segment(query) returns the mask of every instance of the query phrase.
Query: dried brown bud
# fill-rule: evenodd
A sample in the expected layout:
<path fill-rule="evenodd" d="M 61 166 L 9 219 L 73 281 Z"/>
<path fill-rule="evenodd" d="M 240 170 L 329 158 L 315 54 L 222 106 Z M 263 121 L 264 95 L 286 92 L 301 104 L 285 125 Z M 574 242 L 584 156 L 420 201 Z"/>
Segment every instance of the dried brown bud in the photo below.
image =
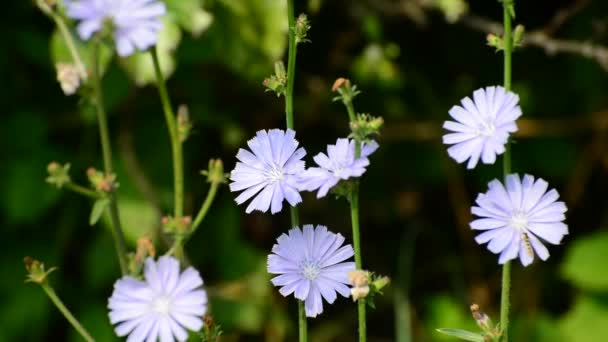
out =
<path fill-rule="evenodd" d="M 356 271 L 352 271 L 348 273 L 349 282 L 355 287 L 363 287 L 368 285 L 369 283 L 369 272 L 361 270 L 354 270 Z"/>
<path fill-rule="evenodd" d="M 335 92 L 344 85 L 345 85 L 346 81 L 347 83 L 348 81 L 349 80 L 341 77 L 337 79 L 336 79 L 332 87 L 332 91 Z"/>
<path fill-rule="evenodd" d="M 54 162 L 49 163 L 47 167 L 47 170 L 49 174 L 53 173 L 57 171 L 61 168 L 61 166 L 58 162 L 52 161 Z"/>

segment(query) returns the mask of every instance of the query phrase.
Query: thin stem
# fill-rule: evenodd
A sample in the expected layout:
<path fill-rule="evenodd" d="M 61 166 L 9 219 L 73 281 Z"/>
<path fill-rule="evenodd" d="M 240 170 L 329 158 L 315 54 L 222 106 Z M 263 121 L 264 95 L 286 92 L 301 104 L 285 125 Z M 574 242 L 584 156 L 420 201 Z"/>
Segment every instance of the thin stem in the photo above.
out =
<path fill-rule="evenodd" d="M 51 11 L 49 14 L 56 24 L 65 42 L 75 64 L 77 68 L 80 78 L 85 82 L 88 78 L 86 68 L 76 46 L 72 35 L 64 21 L 62 17 Z"/>
<path fill-rule="evenodd" d="M 293 95 L 295 80 L 295 72 L 297 48 L 295 33 L 295 25 L 294 2 L 293 0 L 287 0 L 288 12 L 288 25 L 289 29 L 288 52 L 287 87 L 285 97 L 285 107 L 287 128 L 293 129 L 294 125 L 293 102 Z"/>
<path fill-rule="evenodd" d="M 348 113 L 349 119 L 351 123 L 356 121 L 356 117 L 353 103 L 352 102 L 352 98 L 348 101 L 347 101 L 344 103 L 346 107 Z"/>
<path fill-rule="evenodd" d="M 104 164 L 104 170 L 106 175 L 111 175 L 113 172 L 111 146 L 107 118 L 103 102 L 103 94 L 102 90 L 99 66 L 99 50 L 101 42 L 99 39 L 95 39 L 93 46 L 92 81 L 95 97 L 94 101 L 96 106 L 99 130 Z M 110 216 L 112 224 L 112 233 L 114 240 L 122 275 L 128 274 L 127 248 L 123 232 L 121 227 L 116 197 L 116 193 L 112 192 L 109 194 L 110 202 Z"/>
<path fill-rule="evenodd" d="M 512 51 L 513 47 L 511 15 L 510 7 L 514 5 L 512 0 L 503 0 L 503 15 L 504 33 L 503 37 L 504 47 L 504 87 L 508 92 L 511 88 L 512 66 Z M 508 342 L 509 315 L 510 305 L 511 273 L 511 262 L 507 261 L 503 266 L 502 277 L 501 299 L 500 322 L 500 328 L 502 332 L 501 342 Z M 511 171 L 511 161 L 510 146 L 507 144 L 503 159 L 503 176 L 506 177 Z"/>
<path fill-rule="evenodd" d="M 210 188 L 204 201 L 191 227 L 190 233 L 188 235 L 184 240 L 185 243 L 195 232 L 205 217 L 214 199 L 220 184 L 220 183 L 216 182 L 212 182 Z"/>
<path fill-rule="evenodd" d="M 72 314 L 57 295 L 52 287 L 46 283 L 42 283 L 41 286 L 48 296 L 58 309 L 63 315 L 71 324 L 75 328 L 85 341 L 90 342 L 95 342 L 94 338 L 90 334 Z"/>
<path fill-rule="evenodd" d="M 179 137 L 176 120 L 168 94 L 164 78 L 161 71 L 156 46 L 150 50 L 153 61 L 157 81 L 157 85 L 162 104 L 171 142 L 173 160 L 174 182 L 174 217 L 179 218 L 183 216 L 184 194 L 183 160 L 182 144 Z"/>
<path fill-rule="evenodd" d="M 293 96 L 295 80 L 295 72 L 297 48 L 295 32 L 295 21 L 294 0 L 287 0 L 287 10 L 289 34 L 288 43 L 288 58 L 287 81 L 287 88 L 285 94 L 285 105 L 286 123 L 287 129 L 294 129 L 294 105 Z M 307 319 L 305 313 L 305 307 L 303 301 L 298 300 L 298 304 L 299 342 L 307 342 Z M 292 228 L 293 227 L 299 226 L 299 216 L 298 209 L 294 207 L 290 207 L 290 215 Z"/>
<path fill-rule="evenodd" d="M 100 194 L 101 193 L 89 189 L 74 183 L 67 183 L 63 186 L 67 189 L 79 194 L 89 197 L 93 199 L 100 199 L 104 197 L 104 195 Z"/>
<path fill-rule="evenodd" d="M 298 300 L 297 299 L 298 305 L 298 310 L 299 332 L 299 342 L 306 342 L 308 341 L 307 336 L 307 319 L 305 313 L 305 305 L 304 301 Z"/>
<path fill-rule="evenodd" d="M 359 186 L 358 182 L 355 182 L 351 191 L 350 205 L 351 209 L 351 217 L 355 260 L 356 270 L 362 270 L 362 262 L 360 240 L 359 206 Z M 366 327 L 366 304 L 365 299 L 358 299 L 358 314 L 359 336 L 359 341 L 364 342 L 367 340 Z M 358 154 L 356 148 L 356 159 L 360 154 L 360 150 Z M 360 142 L 356 142 L 357 146 Z"/>

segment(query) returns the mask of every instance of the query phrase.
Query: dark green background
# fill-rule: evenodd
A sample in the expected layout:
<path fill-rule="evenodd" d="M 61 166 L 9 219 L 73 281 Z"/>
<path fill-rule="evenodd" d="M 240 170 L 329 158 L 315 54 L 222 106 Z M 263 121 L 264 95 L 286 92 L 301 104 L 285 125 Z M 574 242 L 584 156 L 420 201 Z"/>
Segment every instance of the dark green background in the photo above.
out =
<path fill-rule="evenodd" d="M 468 208 L 478 192 L 485 191 L 487 182 L 500 175 L 501 167 L 481 165 L 469 172 L 449 159 L 441 140 L 441 125 L 450 107 L 479 87 L 502 83 L 502 55 L 485 46 L 485 33 L 470 29 L 462 22 L 448 24 L 439 10 L 427 9 L 418 23 L 399 9 L 416 1 L 366 0 L 296 1 L 297 12 L 307 11 L 312 22 L 311 43 L 299 46 L 296 83 L 295 118 L 298 139 L 308 151 L 307 160 L 347 132 L 347 116 L 340 104 L 332 102 L 331 84 L 336 77 L 347 76 L 364 91 L 355 102 L 357 111 L 383 116 L 387 125 L 362 183 L 362 233 L 364 266 L 394 280 L 368 316 L 370 341 L 395 341 L 395 326 L 405 329 L 410 322 L 412 341 L 443 340 L 433 329 L 440 327 L 476 329 L 467 309 L 475 301 L 497 321 L 501 275 L 496 256 L 475 243 L 468 227 Z M 119 272 L 109 231 L 104 224 L 88 226 L 91 203 L 75 194 L 53 188 L 44 182 L 48 161 L 70 162 L 72 179 L 86 185 L 85 169 L 102 166 L 95 119 L 91 111 L 78 105 L 78 96 L 65 97 L 57 84 L 49 48 L 53 24 L 27 0 L 3 4 L 0 65 L 2 115 L 0 121 L 0 218 L 3 244 L 0 260 L 0 341 L 76 340 L 80 339 L 35 285 L 22 283 L 26 276 L 21 260 L 26 254 L 58 268 L 50 280 L 64 301 L 100 341 L 114 340 L 105 306 Z M 516 262 L 513 273 L 513 341 L 603 341 L 608 334 L 608 237 L 606 230 L 607 148 L 608 74 L 593 60 L 570 54 L 547 55 L 542 49 L 527 46 L 514 54 L 513 84 L 521 99 L 524 124 L 537 123 L 512 145 L 513 169 L 544 178 L 561 193 L 569 208 L 567 221 L 571 233 L 560 246 L 550 246 L 550 260 L 524 268 Z M 283 101 L 264 91 L 261 83 L 285 51 L 284 3 L 278 0 L 214 0 L 203 3 L 215 21 L 198 39 L 185 32 L 176 52 L 177 69 L 167 84 L 174 104 L 188 104 L 195 124 L 194 133 L 185 146 L 187 210 L 190 214 L 200 206 L 208 186 L 199 172 L 211 158 L 221 157 L 228 171 L 234 167 L 236 150 L 260 129 L 284 127 Z M 276 237 L 289 228 L 289 214 L 245 214 L 225 185 L 196 236 L 188 243 L 187 252 L 205 279 L 211 299 L 211 312 L 225 331 L 224 341 L 294 340 L 296 331 L 294 300 L 281 298 L 265 273 L 265 259 Z M 150 86 L 138 88 L 115 58 L 108 69 L 104 82 L 124 223 L 131 239 L 154 229 L 161 215 L 172 211 L 172 174 L 169 141 L 156 89 Z M 353 341 L 356 333 L 355 306 L 343 297 L 310 322 L 312 341 Z M 608 3 L 595 0 L 554 33 L 560 38 L 608 44 Z M 350 239 L 348 204 L 331 196 L 319 201 L 307 192 L 299 214 L 303 223 L 323 224 Z M 531 30 L 543 28 L 559 10 L 574 1 L 517 1 L 517 21 Z M 499 22 L 503 15 L 498 1 L 469 1 L 470 12 Z M 405 318 L 395 321 L 395 306 Z"/>

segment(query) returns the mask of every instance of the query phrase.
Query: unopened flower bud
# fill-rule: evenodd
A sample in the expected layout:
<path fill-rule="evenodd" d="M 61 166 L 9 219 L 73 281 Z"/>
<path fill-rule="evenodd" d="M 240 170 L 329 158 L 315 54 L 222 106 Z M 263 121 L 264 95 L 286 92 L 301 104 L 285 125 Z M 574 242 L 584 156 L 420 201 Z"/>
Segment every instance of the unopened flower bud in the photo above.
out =
<path fill-rule="evenodd" d="M 181 142 L 186 141 L 190 134 L 192 128 L 192 124 L 190 119 L 189 110 L 186 105 L 180 105 L 178 109 L 177 116 L 177 125 L 179 138 Z"/>
<path fill-rule="evenodd" d="M 79 73 L 77 68 L 75 65 L 66 63 L 58 63 L 56 66 L 57 76 L 57 80 L 59 83 L 64 94 L 69 96 L 75 94 L 80 86 L 81 82 Z"/>
<path fill-rule="evenodd" d="M 47 282 L 48 275 L 57 268 L 53 267 L 48 270 L 46 270 L 43 263 L 28 256 L 23 259 L 28 274 L 26 278 L 26 282 L 34 282 L 39 284 L 43 284 Z"/>
<path fill-rule="evenodd" d="M 344 85 L 346 85 L 351 82 L 348 81 L 350 80 L 341 77 L 337 79 L 336 79 L 332 87 L 332 91 L 335 92 Z"/>
<path fill-rule="evenodd" d="M 470 307 L 471 313 L 477 324 L 484 332 L 488 333 L 493 332 L 492 322 L 489 316 L 484 313 L 485 312 L 480 311 L 479 305 L 473 303 Z"/>
<path fill-rule="evenodd" d="M 492 47 L 496 48 L 497 52 L 498 50 L 502 50 L 504 47 L 503 39 L 494 34 L 491 33 L 487 35 L 486 39 L 487 41 L 487 45 Z"/>
<path fill-rule="evenodd" d="M 364 286 L 351 288 L 351 296 L 354 302 L 355 301 L 365 298 L 367 297 L 370 291 L 370 287 L 367 285 Z"/>
<path fill-rule="evenodd" d="M 54 185 L 59 188 L 68 183 L 72 181 L 69 175 L 70 164 L 68 163 L 63 166 L 57 162 L 53 161 L 47 165 L 47 170 L 49 175 L 46 179 L 47 183 Z"/>
<path fill-rule="evenodd" d="M 297 44 L 305 42 L 309 42 L 311 41 L 307 39 L 307 34 L 309 30 L 311 27 L 307 15 L 302 13 L 303 14 L 300 14 L 296 20 L 295 29 L 295 36 L 296 44 Z"/>
<path fill-rule="evenodd" d="M 516 26 L 514 31 L 513 34 L 513 45 L 516 46 L 521 46 L 523 39 L 525 31 L 525 27 L 522 25 L 520 24 Z"/>
<path fill-rule="evenodd" d="M 263 80 L 263 85 L 267 88 L 266 91 L 271 91 L 276 93 L 277 97 L 284 95 L 286 91 L 287 79 L 287 74 L 284 65 L 282 61 L 275 62 L 275 74 Z"/>
<path fill-rule="evenodd" d="M 209 159 L 208 170 L 201 171 L 201 174 L 207 176 L 207 182 L 212 183 L 222 184 L 227 182 L 227 174 L 224 173 L 223 163 L 221 159 Z"/>

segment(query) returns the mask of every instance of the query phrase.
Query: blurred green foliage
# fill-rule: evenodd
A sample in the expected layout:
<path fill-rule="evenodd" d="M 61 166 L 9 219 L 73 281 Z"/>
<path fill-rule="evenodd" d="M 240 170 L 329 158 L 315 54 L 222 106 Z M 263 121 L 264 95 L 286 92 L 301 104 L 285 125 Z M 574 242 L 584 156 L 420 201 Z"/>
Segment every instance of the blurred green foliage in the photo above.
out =
<path fill-rule="evenodd" d="M 501 83 L 503 57 L 485 45 L 484 34 L 444 20 L 467 8 L 463 1 L 438 1 L 418 12 L 392 11 L 388 0 L 328 1 L 297 1 L 297 12 L 310 10 L 312 43 L 299 48 L 295 107 L 299 141 L 307 148 L 309 157 L 319 152 L 325 144 L 347 134 L 347 117 L 340 105 L 332 102 L 331 84 L 336 77 L 347 76 L 364 91 L 354 102 L 358 111 L 384 116 L 386 128 L 362 185 L 362 215 L 364 263 L 378 273 L 395 277 L 400 271 L 400 237 L 415 227 L 421 227 L 413 257 L 409 288 L 412 341 L 443 341 L 437 327 L 455 327 L 477 331 L 468 308 L 474 302 L 497 321 L 500 273 L 495 256 L 473 242 L 471 232 L 458 220 L 479 191 L 500 174 L 500 166 L 484 166 L 468 173 L 448 159 L 437 134 L 450 106 L 479 86 Z M 23 256 L 30 255 L 60 268 L 50 279 L 64 301 L 100 341 L 115 340 L 106 312 L 106 302 L 119 271 L 106 224 L 88 225 L 92 201 L 44 184 L 49 161 L 71 162 L 71 177 L 86 186 L 85 169 L 102 166 L 94 112 L 75 97 L 65 97 L 56 82 L 53 61 L 70 61 L 54 25 L 28 1 L 5 3 L 7 16 L 0 33 L 5 48 L 0 55 L 1 101 L 5 113 L 0 120 L 0 208 L 4 246 L 0 255 L 0 341 L 80 340 L 36 285 L 24 285 Z M 525 269 L 515 266 L 513 341 L 562 341 L 593 342 L 605 340 L 608 316 L 608 254 L 605 145 L 593 119 L 607 116 L 608 75 L 594 61 L 575 55 L 548 56 L 541 50 L 525 47 L 514 56 L 514 87 L 520 96 L 525 118 L 553 124 L 518 139 L 513 146 L 514 169 L 543 177 L 561 192 L 569 207 L 568 218 L 571 234 L 561 246 L 552 247 L 550 261 Z M 199 172 L 211 158 L 222 157 L 228 171 L 233 167 L 236 150 L 259 129 L 284 126 L 283 103 L 264 91 L 261 81 L 272 73 L 274 62 L 285 56 L 287 26 L 285 1 L 262 0 L 166 0 L 169 10 L 159 48 L 174 104 L 188 104 L 195 126 L 190 140 L 185 144 L 187 208 L 191 214 L 200 206 L 208 186 Z M 201 271 L 211 298 L 211 313 L 225 331 L 224 341 L 293 341 L 295 307 L 272 287 L 265 271 L 265 259 L 276 237 L 288 228 L 288 215 L 245 214 L 233 201 L 234 196 L 223 186 L 205 222 L 186 248 L 192 264 Z M 106 50 L 104 86 L 117 168 L 122 219 L 130 244 L 143 234 L 157 235 L 160 217 L 171 208 L 172 188 L 169 140 L 152 80 L 150 57 L 144 53 L 121 61 Z M 309 324 L 315 341 L 353 341 L 355 306 L 342 298 Z M 557 34 L 572 39 L 608 44 L 607 2 L 591 1 L 589 6 L 568 21 Z M 319 223 L 350 237 L 347 205 L 329 198 L 318 202 L 308 193 L 301 207 L 302 223 Z M 394 340 L 394 330 L 404 323 L 393 321 L 392 295 L 404 285 L 390 287 L 369 315 L 370 341 Z M 550 2 L 517 2 L 517 20 L 533 31 L 571 0 Z M 498 21 L 502 15 L 497 1 L 469 0 L 468 11 Z M 591 158 L 595 140 L 604 151 Z M 79 43 L 88 64 L 87 44 Z M 545 131 L 557 122 L 562 130 Z"/>

